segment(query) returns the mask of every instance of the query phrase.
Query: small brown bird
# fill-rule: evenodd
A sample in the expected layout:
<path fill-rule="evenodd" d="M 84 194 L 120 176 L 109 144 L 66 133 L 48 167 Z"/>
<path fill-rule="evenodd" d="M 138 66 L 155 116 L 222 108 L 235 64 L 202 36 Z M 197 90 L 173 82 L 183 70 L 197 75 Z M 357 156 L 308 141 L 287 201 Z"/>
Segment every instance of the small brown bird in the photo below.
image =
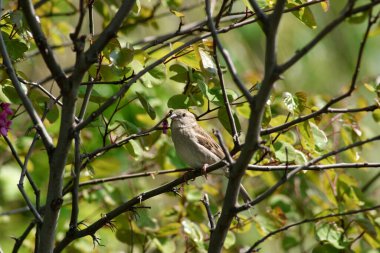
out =
<path fill-rule="evenodd" d="M 170 117 L 172 120 L 171 125 L 172 138 L 178 157 L 190 166 L 196 168 L 203 168 L 208 165 L 213 164 L 223 159 L 225 156 L 221 148 L 211 136 L 203 129 L 199 126 L 194 115 L 188 111 L 183 109 L 179 109 L 173 111 Z M 241 184 L 240 191 L 241 196 L 246 203 L 251 200 L 247 192 Z"/>

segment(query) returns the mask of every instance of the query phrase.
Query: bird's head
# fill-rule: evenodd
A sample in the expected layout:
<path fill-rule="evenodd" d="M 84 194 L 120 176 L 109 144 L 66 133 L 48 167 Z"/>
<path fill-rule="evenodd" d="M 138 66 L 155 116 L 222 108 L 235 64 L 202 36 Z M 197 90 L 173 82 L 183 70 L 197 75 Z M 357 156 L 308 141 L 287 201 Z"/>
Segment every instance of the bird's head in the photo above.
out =
<path fill-rule="evenodd" d="M 172 120 L 171 124 L 171 128 L 180 128 L 191 127 L 197 124 L 196 119 L 194 115 L 188 111 L 184 109 L 176 109 L 178 110 L 174 110 L 171 114 L 170 117 Z"/>

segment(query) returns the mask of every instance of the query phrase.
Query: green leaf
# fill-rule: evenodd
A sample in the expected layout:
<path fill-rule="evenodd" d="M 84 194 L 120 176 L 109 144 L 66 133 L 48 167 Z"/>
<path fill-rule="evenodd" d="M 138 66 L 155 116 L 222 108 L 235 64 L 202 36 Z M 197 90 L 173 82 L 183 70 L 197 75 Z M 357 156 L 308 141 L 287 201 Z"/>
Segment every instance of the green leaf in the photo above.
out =
<path fill-rule="evenodd" d="M 313 248 L 312 253 L 341 253 L 342 251 L 336 248 L 330 244 L 326 244 L 322 245 L 319 245 Z"/>
<path fill-rule="evenodd" d="M 367 233 L 376 240 L 377 236 L 376 228 L 375 228 L 374 224 L 373 224 L 367 219 L 362 218 L 359 218 L 355 219 L 355 222 Z"/>
<path fill-rule="evenodd" d="M 55 102 L 51 107 L 49 111 L 46 116 L 47 120 L 51 123 L 53 123 L 58 120 L 59 116 L 59 109 L 57 104 Z"/>
<path fill-rule="evenodd" d="M 128 134 L 134 134 L 139 132 L 140 130 L 136 125 L 129 121 L 125 120 L 117 120 L 114 122 L 120 123 L 125 130 Z"/>
<path fill-rule="evenodd" d="M 177 61 L 189 67 L 199 71 L 200 69 L 201 71 L 200 62 L 198 58 L 197 58 L 192 46 L 187 48 L 178 53 L 174 56 Z M 171 45 L 171 49 L 173 50 L 179 47 L 184 45 L 184 43 L 182 42 L 176 42 Z M 165 51 L 164 54 L 166 54 L 169 52 Z"/>
<path fill-rule="evenodd" d="M 178 235 L 180 233 L 181 227 L 182 227 L 180 223 L 175 222 L 166 225 L 160 228 L 160 229 L 157 234 L 158 237 L 165 237 L 169 236 Z"/>
<path fill-rule="evenodd" d="M 333 223 L 320 223 L 322 224 L 317 224 L 315 228 L 316 230 L 316 235 L 319 241 L 322 242 L 327 242 L 329 243 L 337 249 L 345 249 L 345 244 L 344 246 L 341 240 L 342 236 L 343 236 L 344 230 Z"/>
<path fill-rule="evenodd" d="M 153 121 L 156 117 L 156 113 L 154 109 L 149 103 L 145 97 L 142 93 L 136 92 L 138 98 L 143 107 Z"/>
<path fill-rule="evenodd" d="M 379 123 L 380 121 L 380 109 L 377 109 L 372 112 L 372 117 L 375 122 Z"/>
<path fill-rule="evenodd" d="M 260 8 L 264 8 L 268 6 L 267 3 L 267 1 L 265 0 L 256 0 L 256 1 Z M 250 10 L 250 11 L 255 12 L 253 8 L 251 6 L 248 0 L 243 0 L 244 5 Z"/>
<path fill-rule="evenodd" d="M 287 92 L 286 91 L 283 95 L 283 101 L 285 105 L 287 110 L 292 113 L 294 113 L 297 107 L 297 105 L 295 99 L 291 93 Z"/>
<path fill-rule="evenodd" d="M 90 101 L 99 104 L 104 102 L 111 97 L 113 94 L 114 96 L 114 90 L 112 86 L 106 85 L 97 85 L 93 87 L 92 92 L 90 97 Z M 82 86 L 81 86 L 79 90 L 79 94 L 77 95 L 81 98 L 84 98 L 86 91 L 86 87 Z"/>
<path fill-rule="evenodd" d="M 329 4 L 330 0 L 326 0 L 322 2 L 321 1 L 321 6 L 324 12 L 327 12 L 328 11 L 330 7 L 330 2 Z"/>
<path fill-rule="evenodd" d="M 300 151 L 295 149 L 295 163 L 299 165 L 304 164 L 308 161 L 306 155 Z"/>
<path fill-rule="evenodd" d="M 328 139 L 324 131 L 323 131 L 315 124 L 311 122 L 310 121 L 310 126 L 312 131 L 315 143 L 315 144 L 319 150 L 325 150 L 328 144 Z"/>
<path fill-rule="evenodd" d="M 249 119 L 251 110 L 249 104 L 250 103 L 244 103 L 242 104 L 241 104 L 237 106 L 236 105 L 236 109 L 237 113 L 246 119 Z"/>
<path fill-rule="evenodd" d="M 52 103 L 52 100 L 44 94 L 38 90 L 34 89 L 32 89 L 29 94 L 29 97 L 33 105 L 39 114 L 42 115 L 44 114 L 46 109 L 47 109 L 47 105 L 49 108 L 50 106 L 49 111 L 46 115 L 46 119 L 51 123 L 54 123 L 59 117 L 59 109 L 57 104 L 56 103 Z"/>
<path fill-rule="evenodd" d="M 210 101 L 214 100 L 215 96 L 213 95 L 209 92 L 209 88 L 203 77 L 200 73 L 197 72 L 193 74 L 193 78 L 195 82 L 196 80 L 197 86 L 205 97 Z"/>
<path fill-rule="evenodd" d="M 314 16 L 309 7 L 304 7 L 300 9 L 292 12 L 293 15 L 303 23 L 310 28 L 313 29 L 317 28 L 317 25 Z M 299 0 L 295 0 L 293 1 L 289 1 L 286 5 L 289 9 L 292 8 L 296 7 L 299 5 L 304 4 Z"/>
<path fill-rule="evenodd" d="M 210 102 L 218 106 L 224 106 L 224 100 L 222 91 L 220 87 L 214 87 L 207 92 L 212 95 L 208 95 L 211 97 Z M 228 100 L 230 103 L 236 100 L 238 96 L 234 90 L 230 89 L 225 89 L 227 96 Z"/>
<path fill-rule="evenodd" d="M 217 71 L 216 66 L 211 56 L 205 51 L 201 49 L 199 49 L 199 53 L 201 60 L 201 68 L 209 74 L 214 75 L 216 75 Z"/>
<path fill-rule="evenodd" d="M 274 196 L 270 198 L 269 204 L 273 210 L 276 207 L 280 207 L 282 211 L 286 213 L 291 211 L 293 203 L 291 198 L 287 196 L 282 194 L 277 194 L 279 195 L 274 195 Z"/>
<path fill-rule="evenodd" d="M 108 43 L 104 49 L 102 51 L 104 55 L 108 60 L 112 60 L 111 59 L 110 55 L 115 51 L 120 51 L 121 47 L 121 45 L 118 39 L 116 38 L 112 38 Z"/>
<path fill-rule="evenodd" d="M 276 141 L 273 145 L 273 147 L 275 151 L 275 155 L 277 159 L 281 162 L 294 162 L 296 158 L 296 151 L 294 147 L 290 144 L 286 142 L 280 141 Z"/>
<path fill-rule="evenodd" d="M 189 103 L 189 98 L 187 95 L 183 94 L 177 94 L 179 95 L 175 95 L 168 99 L 167 105 L 169 108 L 176 109 L 186 109 L 190 106 Z"/>
<path fill-rule="evenodd" d="M 174 14 L 176 16 L 180 18 L 182 18 L 186 16 L 181 12 L 173 10 L 170 10 L 170 12 Z"/>
<path fill-rule="evenodd" d="M 178 94 L 169 98 L 167 105 L 169 108 L 176 109 L 186 109 L 190 107 L 191 106 L 202 106 L 204 102 L 203 103 L 203 98 L 202 94 L 191 94 L 187 95 L 183 94 Z"/>
<path fill-rule="evenodd" d="M 140 80 L 141 80 L 146 87 L 151 88 L 154 86 L 152 85 L 158 85 L 163 83 L 166 79 L 166 67 L 165 65 L 161 63 L 143 75 Z M 144 69 L 144 66 L 146 67 L 148 66 L 155 61 L 154 59 L 150 59 L 143 66 L 139 61 L 135 61 L 135 59 L 132 63 L 132 66 L 135 72 L 136 73 L 137 73 Z"/>
<path fill-rule="evenodd" d="M 136 158 L 140 157 L 143 153 L 143 150 L 138 142 L 134 140 L 129 140 L 129 142 L 123 146 L 127 149 L 127 150 L 130 155 L 135 158 Z"/>
<path fill-rule="evenodd" d="M 314 142 L 314 138 L 309 121 L 305 121 L 297 125 L 299 130 L 301 144 L 303 148 L 309 151 L 313 151 L 314 149 L 315 144 Z"/>
<path fill-rule="evenodd" d="M 124 67 L 131 63 L 134 57 L 134 52 L 133 48 L 121 48 L 123 49 L 119 49 L 113 50 L 110 54 L 110 59 L 112 63 L 119 67 Z"/>
<path fill-rule="evenodd" d="M 232 131 L 228 115 L 227 111 L 225 107 L 221 107 L 218 112 L 218 118 L 221 123 L 226 130 L 232 135 L 233 134 Z M 238 133 L 238 135 L 241 131 L 241 125 L 239 119 L 236 114 L 236 113 L 233 112 L 233 116 L 235 123 L 236 129 Z"/>
<path fill-rule="evenodd" d="M 298 246 L 300 242 L 294 237 L 292 236 L 285 236 L 282 241 L 282 248 L 287 251 L 294 247 Z"/>
<path fill-rule="evenodd" d="M 136 225 L 140 228 L 149 228 L 150 230 L 154 230 L 158 229 L 158 223 L 156 219 L 151 217 L 151 214 L 147 211 L 149 210 L 141 209 L 143 210 L 139 210 L 138 215 L 136 221 Z"/>
<path fill-rule="evenodd" d="M 101 65 L 99 73 L 102 81 L 107 82 L 107 81 L 111 82 L 123 80 L 124 76 L 128 76 L 132 74 L 132 69 L 127 67 L 119 68 L 117 66 L 113 65 Z M 95 78 L 97 75 L 98 70 L 98 66 L 94 65 L 92 65 L 89 70 L 90 75 Z M 101 85 L 104 86 L 106 85 Z"/>
<path fill-rule="evenodd" d="M 352 24 L 360 24 L 367 20 L 368 15 L 368 11 L 364 11 L 366 12 L 360 12 L 354 15 L 352 15 L 348 18 L 348 22 Z"/>
<path fill-rule="evenodd" d="M 21 103 L 21 99 L 20 99 L 18 94 L 15 88 L 12 84 L 10 80 L 5 80 L 2 84 L 2 91 L 5 96 L 13 103 L 19 104 Z M 27 88 L 24 83 L 20 83 L 20 85 L 25 95 L 26 93 L 27 95 Z"/>
<path fill-rule="evenodd" d="M 265 105 L 265 109 L 262 122 L 263 127 L 265 127 L 269 126 L 270 121 L 271 123 L 272 117 L 272 113 L 271 106 L 267 104 Z"/>
<path fill-rule="evenodd" d="M 185 83 L 188 79 L 188 71 L 185 67 L 180 64 L 174 64 L 169 67 L 169 71 L 176 73 L 173 75 L 169 78 L 177 82 L 181 83 Z"/>
<path fill-rule="evenodd" d="M 15 61 L 23 57 L 24 53 L 28 50 L 28 46 L 25 43 L 18 39 L 10 39 L 8 34 L 4 32 L 1 32 L 3 38 L 7 49 L 7 51 L 11 60 Z"/>
<path fill-rule="evenodd" d="M 16 26 L 18 30 L 22 30 L 24 25 L 23 24 L 23 15 L 22 11 L 18 10 L 14 10 L 16 11 L 11 11 L 10 13 L 10 17 L 11 21 L 15 26 L 16 24 Z"/>
<path fill-rule="evenodd" d="M 193 188 L 188 191 L 186 196 L 188 201 L 193 202 L 197 202 L 201 200 L 202 198 L 203 193 L 198 189 L 194 188 Z"/>
<path fill-rule="evenodd" d="M 203 235 L 198 225 L 190 221 L 191 220 L 184 219 L 181 223 L 183 228 L 183 232 L 189 236 L 194 242 L 203 242 Z"/>
<path fill-rule="evenodd" d="M 161 82 L 165 81 L 166 75 L 166 66 L 162 63 L 161 63 L 148 72 L 152 77 L 160 81 Z M 157 60 L 151 59 L 150 60 L 149 59 L 145 65 L 145 66 L 149 66 L 152 63 L 156 61 Z"/>
<path fill-rule="evenodd" d="M 145 235 L 140 234 L 133 231 L 129 229 L 121 228 L 116 231 L 116 238 L 121 242 L 125 243 L 129 245 L 137 245 L 135 244 L 141 245 L 144 241 Z"/>

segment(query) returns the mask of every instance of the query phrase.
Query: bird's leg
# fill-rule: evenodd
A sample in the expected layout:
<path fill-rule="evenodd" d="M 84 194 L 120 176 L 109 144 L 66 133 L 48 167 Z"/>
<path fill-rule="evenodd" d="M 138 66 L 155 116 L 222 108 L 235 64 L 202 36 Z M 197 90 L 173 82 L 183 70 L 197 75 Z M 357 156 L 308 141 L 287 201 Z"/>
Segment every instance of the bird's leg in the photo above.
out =
<path fill-rule="evenodd" d="M 206 180 L 207 180 L 207 170 L 206 170 L 208 166 L 208 164 L 207 163 L 203 165 L 201 169 L 202 173 L 202 176 L 203 174 Z"/>

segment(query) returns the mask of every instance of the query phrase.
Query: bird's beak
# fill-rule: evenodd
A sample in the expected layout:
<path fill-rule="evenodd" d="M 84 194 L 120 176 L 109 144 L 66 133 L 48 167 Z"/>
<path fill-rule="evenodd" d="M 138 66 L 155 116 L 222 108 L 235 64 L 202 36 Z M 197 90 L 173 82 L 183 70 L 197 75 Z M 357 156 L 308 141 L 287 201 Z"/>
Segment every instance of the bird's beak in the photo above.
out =
<path fill-rule="evenodd" d="M 178 117 L 178 115 L 174 113 L 172 113 L 169 118 L 172 119 L 174 119 Z"/>

